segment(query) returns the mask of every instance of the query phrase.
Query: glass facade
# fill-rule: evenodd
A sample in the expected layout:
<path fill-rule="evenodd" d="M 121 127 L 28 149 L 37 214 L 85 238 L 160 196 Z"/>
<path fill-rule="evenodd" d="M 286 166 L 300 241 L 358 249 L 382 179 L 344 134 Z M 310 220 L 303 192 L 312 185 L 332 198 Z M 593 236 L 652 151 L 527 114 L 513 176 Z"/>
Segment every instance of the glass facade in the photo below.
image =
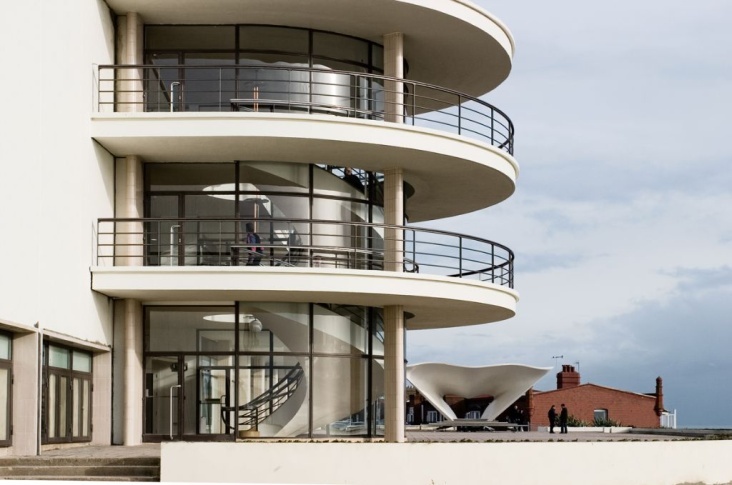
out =
<path fill-rule="evenodd" d="M 91 440 L 91 403 L 92 381 L 92 354 L 84 351 L 46 342 L 44 348 L 42 427 L 43 443 L 83 442 Z"/>
<path fill-rule="evenodd" d="M 248 223 L 260 239 L 260 264 L 293 266 L 306 265 L 305 256 L 313 258 L 313 247 L 347 248 L 345 251 L 322 251 L 316 257 L 326 265 L 359 268 L 378 263 L 373 256 L 383 250 L 383 235 L 361 223 L 383 223 L 382 183 L 378 174 L 354 170 L 351 175 L 361 186 L 345 177 L 345 169 L 279 162 L 230 162 L 226 163 L 145 164 L 145 217 L 157 219 L 146 223 L 146 264 L 166 266 L 197 265 L 217 266 L 247 264 L 249 247 L 245 243 Z"/>
<path fill-rule="evenodd" d="M 12 387 L 12 339 L 10 334 L 0 332 L 0 446 L 9 446 L 11 443 L 11 423 Z"/>
<path fill-rule="evenodd" d="M 367 77 L 353 76 L 346 73 L 383 74 L 383 47 L 370 41 L 332 33 L 280 26 L 240 25 L 223 26 L 149 25 L 145 27 L 145 64 L 156 67 L 146 77 L 147 111 L 229 111 L 235 106 L 254 111 L 265 110 L 317 110 L 333 114 L 374 113 L 383 109 L 383 85 Z"/>
<path fill-rule="evenodd" d="M 357 436 L 374 436 L 384 433 L 378 412 L 383 389 L 383 328 L 380 309 L 354 306 L 296 303 L 239 302 L 231 306 L 150 306 L 145 308 L 145 440 L 201 438 L 231 440 L 240 432 L 255 430 L 263 437 Z"/>

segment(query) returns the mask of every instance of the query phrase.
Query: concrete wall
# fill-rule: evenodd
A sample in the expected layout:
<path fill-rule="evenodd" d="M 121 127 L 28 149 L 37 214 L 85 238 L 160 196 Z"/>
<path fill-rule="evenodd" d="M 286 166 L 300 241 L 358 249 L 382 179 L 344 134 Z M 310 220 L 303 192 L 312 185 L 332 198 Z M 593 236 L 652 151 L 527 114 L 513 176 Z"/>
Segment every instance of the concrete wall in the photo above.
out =
<path fill-rule="evenodd" d="M 732 481 L 732 466 L 726 458 L 732 453 L 732 440 L 719 441 L 591 442 L 434 443 L 183 443 L 163 443 L 161 449 L 161 482 L 314 483 L 429 485 L 454 484 L 486 484 L 599 485 L 669 485 L 683 483 L 727 483 Z"/>
<path fill-rule="evenodd" d="M 40 319 L 43 328 L 99 344 L 112 344 L 110 308 L 105 297 L 91 292 L 89 268 L 93 263 L 96 218 L 113 216 L 114 186 L 113 157 L 91 139 L 89 130 L 95 89 L 94 64 L 112 63 L 114 59 L 113 26 L 110 12 L 102 0 L 79 2 L 44 2 L 38 28 L 26 24 L 25 29 L 36 32 L 40 43 L 40 55 L 33 58 L 34 68 L 28 71 L 40 77 L 40 88 L 34 95 L 41 99 L 41 108 L 37 123 L 38 131 L 22 133 L 27 145 L 39 146 L 39 177 L 31 184 L 35 189 L 26 196 L 26 200 L 36 200 L 39 205 L 35 221 L 36 233 L 40 241 L 39 251 L 34 256 L 39 262 L 41 312 Z"/>

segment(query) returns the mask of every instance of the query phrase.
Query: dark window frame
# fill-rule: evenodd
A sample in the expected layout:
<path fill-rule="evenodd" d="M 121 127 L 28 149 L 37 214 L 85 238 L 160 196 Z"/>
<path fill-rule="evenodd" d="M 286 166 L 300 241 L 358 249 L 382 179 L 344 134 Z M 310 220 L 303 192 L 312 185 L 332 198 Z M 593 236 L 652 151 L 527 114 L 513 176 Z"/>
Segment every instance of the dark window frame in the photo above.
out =
<path fill-rule="evenodd" d="M 10 359 L 0 358 L 0 369 L 6 369 L 8 373 L 7 387 L 4 398 L 0 393 L 0 399 L 7 399 L 6 414 L 7 435 L 4 440 L 0 435 L 0 447 L 8 447 L 12 445 L 13 425 L 12 419 L 13 415 L 12 411 L 13 405 L 12 393 L 13 383 L 13 368 L 12 355 L 13 357 L 12 347 L 13 339 L 11 334 L 4 332 L 0 332 L 0 334 L 8 338 L 10 343 Z"/>
<path fill-rule="evenodd" d="M 42 426 L 42 444 L 74 443 L 91 442 L 92 438 L 93 390 L 93 369 L 89 372 L 73 370 L 73 358 L 74 352 L 82 352 L 88 354 L 93 359 L 93 354 L 87 351 L 54 342 L 45 341 L 43 347 Z M 52 375 L 57 377 L 55 393 L 58 401 L 61 383 L 66 378 L 65 413 L 65 424 L 64 435 L 60 437 L 61 408 L 58 404 L 54 410 L 50 409 L 50 383 Z M 50 367 L 48 359 L 50 346 L 64 349 L 69 351 L 69 368 Z M 83 383 L 88 383 L 89 394 L 86 402 L 82 399 L 78 408 L 74 409 L 74 383 L 77 378 L 82 386 L 81 392 L 83 397 Z M 74 436 L 74 412 L 78 413 L 76 417 L 81 430 L 84 426 L 83 419 L 85 406 L 88 409 L 86 427 L 88 435 Z M 53 410 L 54 416 L 54 437 L 49 437 L 49 416 Z"/>

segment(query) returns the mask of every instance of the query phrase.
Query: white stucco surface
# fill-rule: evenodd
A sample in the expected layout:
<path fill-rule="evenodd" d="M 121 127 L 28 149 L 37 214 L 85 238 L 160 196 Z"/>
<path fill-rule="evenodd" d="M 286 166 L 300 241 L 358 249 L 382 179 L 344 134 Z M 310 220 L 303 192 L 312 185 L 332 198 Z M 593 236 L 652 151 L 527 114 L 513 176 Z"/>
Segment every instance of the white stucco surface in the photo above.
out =
<path fill-rule="evenodd" d="M 518 293 L 510 288 L 476 280 L 423 274 L 311 268 L 261 267 L 92 267 L 93 289 L 105 295 L 120 298 L 133 298 L 147 304 L 164 304 L 186 302 L 268 301 L 293 302 L 326 301 L 333 303 L 372 306 L 403 305 L 405 311 L 415 315 L 406 323 L 409 330 L 437 328 L 494 322 L 512 317 L 516 311 Z"/>
<path fill-rule="evenodd" d="M 732 452 L 732 440 L 718 441 L 596 442 L 382 443 L 163 443 L 161 449 L 161 482 L 173 482 L 311 484 L 364 484 L 436 485 L 451 484 L 572 485 L 674 485 L 684 483 L 720 484 L 732 481 L 732 466 L 727 458 Z"/>

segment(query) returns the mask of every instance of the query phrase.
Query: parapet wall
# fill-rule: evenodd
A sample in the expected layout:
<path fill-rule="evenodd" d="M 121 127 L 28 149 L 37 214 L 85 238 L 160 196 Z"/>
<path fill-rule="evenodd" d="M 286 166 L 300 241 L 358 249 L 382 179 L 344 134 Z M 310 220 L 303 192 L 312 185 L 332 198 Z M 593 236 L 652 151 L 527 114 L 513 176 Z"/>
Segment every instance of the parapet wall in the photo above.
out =
<path fill-rule="evenodd" d="M 513 485 L 574 485 L 631 485 L 695 483 L 714 484 L 732 482 L 732 464 L 726 457 L 732 456 L 732 440 L 700 441 L 631 441 L 627 441 L 599 442 L 580 442 L 396 443 L 364 443 L 346 442 L 312 443 L 281 442 L 197 443 L 176 442 L 161 444 L 161 482 L 191 482 L 305 484 L 379 484 L 420 485 L 509 483 Z"/>

